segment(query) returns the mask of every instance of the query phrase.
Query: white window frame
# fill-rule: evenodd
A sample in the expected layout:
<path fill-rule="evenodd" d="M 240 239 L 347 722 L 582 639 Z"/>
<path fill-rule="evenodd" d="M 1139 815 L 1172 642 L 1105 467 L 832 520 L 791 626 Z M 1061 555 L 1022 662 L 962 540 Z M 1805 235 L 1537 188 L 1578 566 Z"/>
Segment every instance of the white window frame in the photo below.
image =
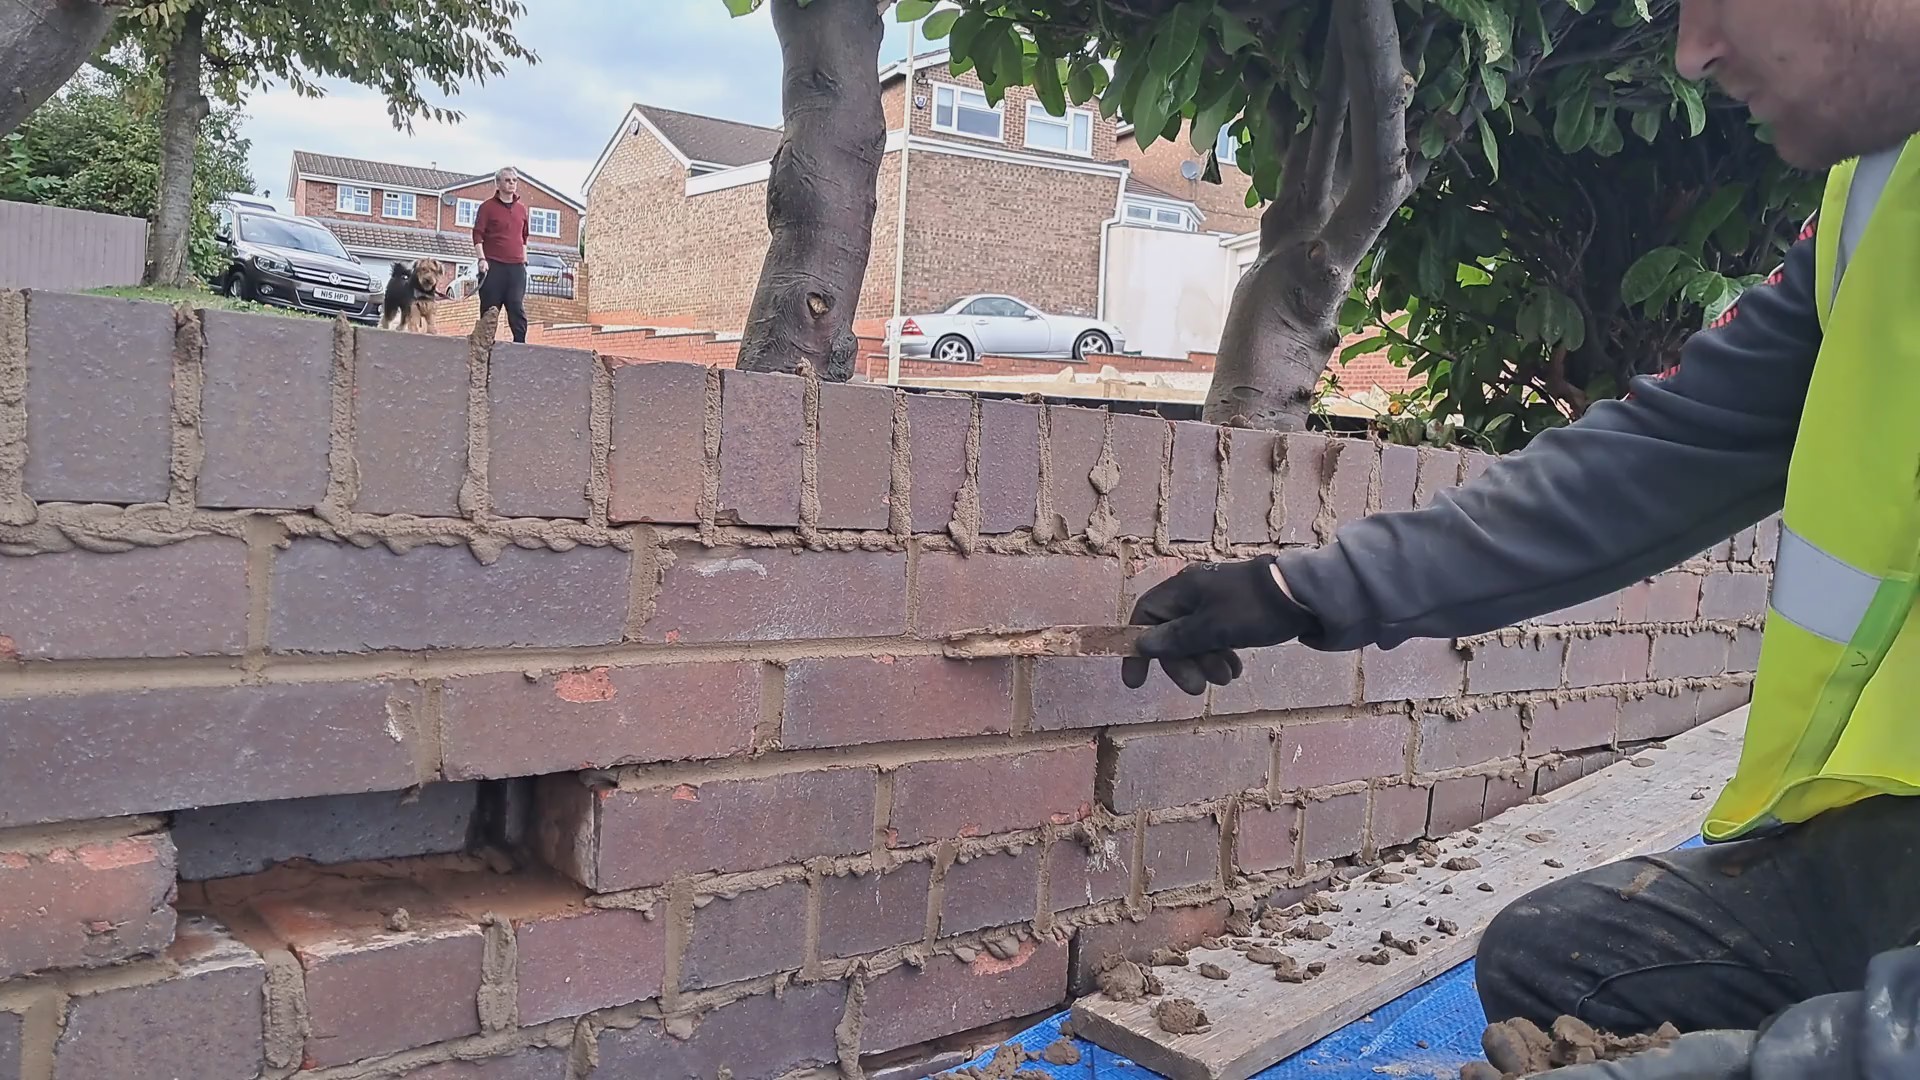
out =
<path fill-rule="evenodd" d="M 988 107 L 984 92 L 953 84 L 941 83 L 935 86 L 933 115 L 930 119 L 933 130 L 965 138 L 991 142 L 1005 143 L 1005 129 L 1004 100 L 999 104 Z M 963 131 L 959 126 L 960 111 L 965 108 L 978 112 L 990 112 L 998 122 L 997 132 L 990 136 Z M 942 96 L 948 98 L 953 114 L 952 123 L 944 125 L 939 122 L 939 116 Z M 968 96 L 976 99 L 981 103 L 977 106 L 966 103 Z"/>
<path fill-rule="evenodd" d="M 372 192 L 371 188 L 345 186 L 341 185 L 336 190 L 336 212 L 367 216 L 372 216 Z M 359 208 L 364 200 L 365 209 Z"/>
<path fill-rule="evenodd" d="M 471 227 L 476 219 L 481 200 L 462 198 L 456 198 L 456 227 Z"/>
<path fill-rule="evenodd" d="M 530 235 L 554 238 L 558 238 L 561 234 L 562 222 L 560 213 L 557 209 L 535 208 L 530 207 L 528 211 L 529 218 L 528 229 Z M 546 231 L 539 227 L 539 222 L 546 219 L 549 214 L 553 225 L 552 231 Z"/>
<path fill-rule="evenodd" d="M 384 191 L 382 202 L 382 217 L 411 220 L 417 218 L 417 204 L 415 194 L 407 192 Z"/>
<path fill-rule="evenodd" d="M 1043 105 L 1035 100 L 1027 103 L 1025 144 L 1028 148 L 1050 153 L 1058 153 L 1091 158 L 1095 123 L 1095 114 L 1090 110 L 1069 107 L 1064 116 L 1056 117 L 1049 113 Z M 1036 122 L 1057 127 L 1064 127 L 1066 134 L 1066 145 L 1062 148 L 1039 146 L 1033 142 L 1031 135 Z M 1085 118 L 1087 144 L 1084 149 L 1073 147 L 1073 122 L 1078 117 Z"/>
<path fill-rule="evenodd" d="M 1223 168 L 1237 166 L 1238 141 L 1231 133 L 1231 124 L 1222 127 L 1216 139 L 1215 152 L 1218 163 Z"/>
<path fill-rule="evenodd" d="M 1124 207 L 1124 219 L 1127 224 L 1169 231 L 1198 232 L 1198 223 L 1193 213 L 1185 208 L 1128 198 Z"/>

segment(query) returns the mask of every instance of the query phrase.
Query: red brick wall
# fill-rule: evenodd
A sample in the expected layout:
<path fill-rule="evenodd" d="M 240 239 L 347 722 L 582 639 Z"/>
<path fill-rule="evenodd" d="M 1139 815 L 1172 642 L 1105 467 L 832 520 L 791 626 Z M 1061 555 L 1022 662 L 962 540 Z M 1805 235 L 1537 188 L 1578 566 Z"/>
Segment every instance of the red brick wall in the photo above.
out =
<path fill-rule="evenodd" d="M 1290 895 L 1386 848 L 1458 828 L 1746 699 L 1775 531 L 1755 528 L 1661 577 L 1506 634 L 1333 656 L 1290 647 L 1250 654 L 1246 679 L 1193 699 L 1161 680 L 1130 693 L 1109 660 L 947 661 L 945 634 L 1120 620 L 1131 597 L 1188 561 L 1310 543 L 1371 507 L 1406 508 L 1481 472 L 1488 458 L 1291 434 L 1279 455 L 1272 435 L 1140 417 L 758 375 L 284 319 L 40 292 L 0 294 L 0 376 L 25 392 L 1 396 L 0 501 L 11 524 L 0 528 L 0 682 L 11 752 L 0 759 L 0 1075 L 111 1077 L 285 1074 L 539 1077 L 774 1076 L 1055 1007 L 1118 939 L 1218 933 L 1230 900 L 1254 900 L 1243 870 Z M 1117 484 L 1089 483 L 1099 460 L 1119 463 Z"/>
<path fill-rule="evenodd" d="M 1245 201 L 1252 179 L 1234 165 L 1222 162 L 1220 184 L 1188 180 L 1181 174 L 1181 164 L 1186 161 L 1205 162 L 1205 150 L 1194 150 L 1184 129 L 1178 142 L 1158 140 L 1142 151 L 1131 134 L 1117 140 L 1116 149 L 1119 158 L 1129 163 L 1135 176 L 1161 190 L 1196 203 L 1203 212 L 1202 230 L 1240 234 L 1258 229 L 1260 209 L 1247 207 Z"/>
<path fill-rule="evenodd" d="M 383 189 L 376 185 L 358 184 L 349 186 L 370 188 L 372 213 L 368 215 L 345 213 L 337 208 L 338 189 L 344 185 L 326 181 L 302 178 L 298 183 L 294 199 L 295 213 L 307 216 L 444 231 L 471 231 L 457 224 L 457 205 L 444 205 L 439 195 L 415 193 L 415 218 L 388 218 L 383 213 Z M 530 237 L 533 241 L 573 248 L 578 246 L 580 217 L 577 211 L 541 188 L 523 181 L 522 196 L 527 206 L 558 210 L 561 217 L 561 237 Z M 494 193 L 491 178 L 451 193 L 458 198 L 487 199 Z"/>

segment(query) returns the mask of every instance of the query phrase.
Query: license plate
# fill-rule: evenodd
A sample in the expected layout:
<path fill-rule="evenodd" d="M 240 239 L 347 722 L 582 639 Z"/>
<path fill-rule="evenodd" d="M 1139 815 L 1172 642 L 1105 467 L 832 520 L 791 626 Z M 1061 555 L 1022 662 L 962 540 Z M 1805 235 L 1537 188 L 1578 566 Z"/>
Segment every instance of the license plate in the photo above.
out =
<path fill-rule="evenodd" d="M 352 304 L 357 302 L 355 295 L 345 291 L 326 288 L 313 288 L 313 295 L 319 299 L 344 304 Z"/>

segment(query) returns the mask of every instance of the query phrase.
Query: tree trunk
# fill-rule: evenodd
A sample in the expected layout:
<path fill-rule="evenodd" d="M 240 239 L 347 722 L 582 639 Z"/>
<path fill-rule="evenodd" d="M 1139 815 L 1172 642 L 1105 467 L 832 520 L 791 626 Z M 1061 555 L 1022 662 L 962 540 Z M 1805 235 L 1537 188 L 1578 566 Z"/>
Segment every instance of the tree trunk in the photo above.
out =
<path fill-rule="evenodd" d="M 1318 236 L 1306 239 L 1290 238 L 1262 251 L 1241 279 L 1232 298 L 1203 415 L 1208 422 L 1283 431 L 1304 430 L 1324 368 L 1340 340 L 1338 318 L 1352 282 L 1355 265 L 1342 265 Z M 1265 213 L 1269 216 L 1284 212 L 1284 205 L 1276 202 Z"/>
<path fill-rule="evenodd" d="M 93 55 L 112 23 L 113 12 L 101 4 L 85 0 L 5 0 L 0 3 L 0 136 L 12 132 L 32 111 L 53 95 Z"/>
<path fill-rule="evenodd" d="M 188 251 L 195 209 L 193 197 L 194 175 L 201 124 L 211 109 L 202 91 L 203 40 L 205 9 L 196 5 L 184 15 L 180 33 L 169 51 L 162 121 L 160 173 L 145 279 L 149 285 L 180 286 L 189 285 Z"/>
<path fill-rule="evenodd" d="M 783 139 L 771 162 L 767 208 L 771 238 L 740 349 L 739 369 L 791 373 L 804 362 L 825 379 L 846 380 L 853 373 L 858 345 L 851 328 L 867 268 L 886 131 L 877 74 L 884 27 L 877 0 L 814 0 L 804 8 L 794 0 L 773 0 L 771 15 L 783 52 Z"/>

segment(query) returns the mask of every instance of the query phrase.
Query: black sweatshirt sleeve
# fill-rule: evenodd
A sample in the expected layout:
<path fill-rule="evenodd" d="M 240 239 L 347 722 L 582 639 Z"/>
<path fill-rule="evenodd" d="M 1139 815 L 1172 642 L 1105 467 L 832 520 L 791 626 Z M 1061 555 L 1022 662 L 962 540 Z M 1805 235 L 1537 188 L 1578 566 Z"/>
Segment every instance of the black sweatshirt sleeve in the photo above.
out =
<path fill-rule="evenodd" d="M 1715 326 L 1695 334 L 1683 347 L 1680 365 L 1658 377 L 1637 377 L 1626 400 L 1597 403 L 1576 423 L 1543 434 L 1459 490 L 1441 493 L 1424 509 L 1375 515 L 1344 527 L 1328 547 L 1282 555 L 1278 565 L 1289 588 L 1324 624 L 1306 644 L 1331 651 L 1485 632 L 1614 592 L 1697 554 L 1781 508 L 1792 447 L 1821 336 L 1814 300 L 1814 228 L 1810 222 L 1778 271 L 1746 292 Z"/>

